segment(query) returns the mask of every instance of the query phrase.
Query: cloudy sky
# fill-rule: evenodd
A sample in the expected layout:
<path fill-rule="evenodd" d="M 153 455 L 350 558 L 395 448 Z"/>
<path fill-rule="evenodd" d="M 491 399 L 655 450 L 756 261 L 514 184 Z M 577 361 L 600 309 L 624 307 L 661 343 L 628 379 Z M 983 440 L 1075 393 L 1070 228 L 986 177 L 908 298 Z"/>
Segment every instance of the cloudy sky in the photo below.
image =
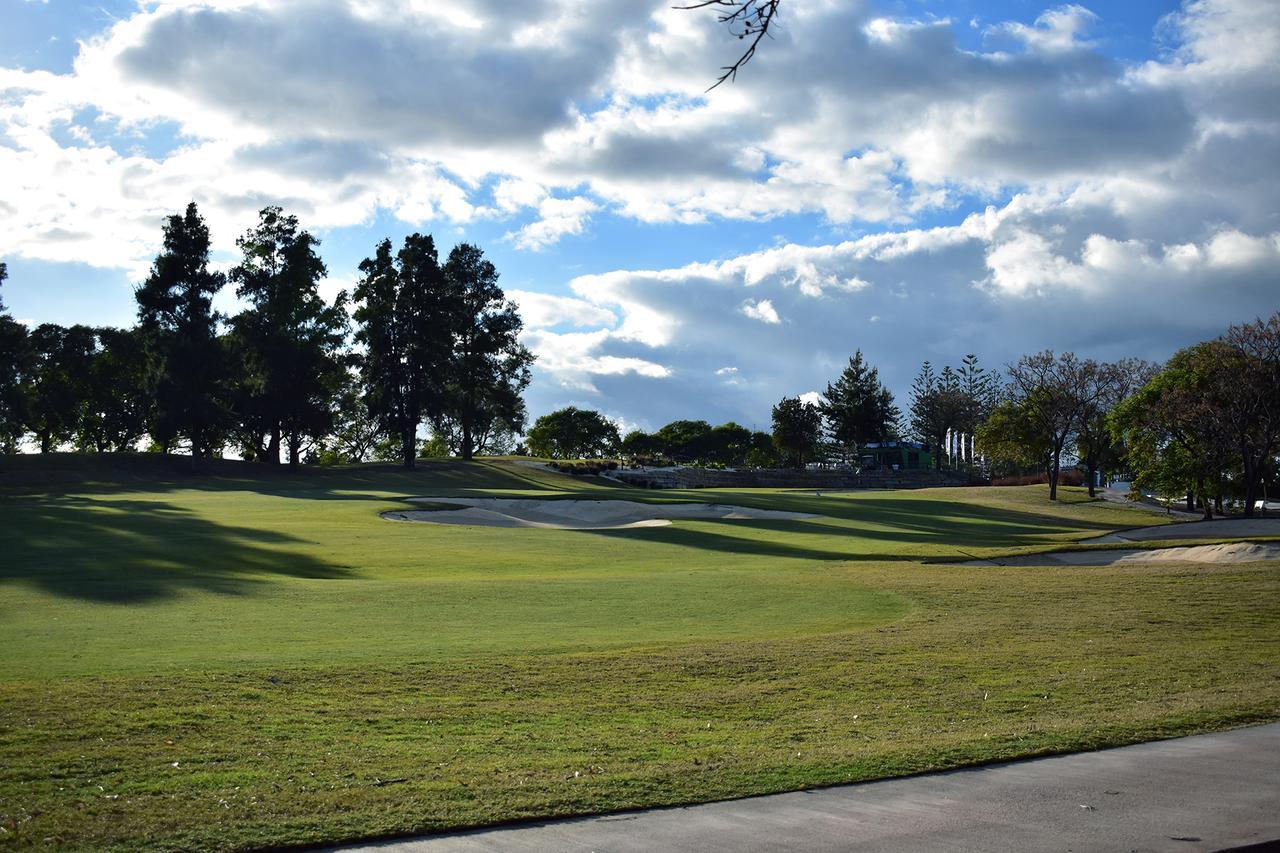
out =
<path fill-rule="evenodd" d="M 526 318 L 526 342 L 539 357 L 528 401 L 533 416 L 570 403 L 599 409 L 631 425 L 653 428 L 680 416 L 765 426 L 777 398 L 821 388 L 859 347 L 902 394 L 923 359 L 952 364 L 971 351 L 992 367 L 1045 347 L 1105 358 L 1133 355 L 1154 358 L 1280 306 L 1280 9 L 1276 0 L 1210 0 L 1047 6 L 1021 0 L 784 0 L 776 33 L 734 84 L 704 91 L 739 48 L 707 12 L 676 11 L 664 2 L 577 0 L 223 0 L 159 2 L 0 0 L 0 256 L 11 268 L 3 297 L 15 317 L 32 322 L 132 323 L 132 290 L 157 252 L 162 218 L 195 199 L 209 221 L 223 266 L 261 206 L 278 202 L 321 238 L 330 292 L 349 286 L 379 239 L 429 231 L 445 249 L 464 238 L 485 248 Z"/>

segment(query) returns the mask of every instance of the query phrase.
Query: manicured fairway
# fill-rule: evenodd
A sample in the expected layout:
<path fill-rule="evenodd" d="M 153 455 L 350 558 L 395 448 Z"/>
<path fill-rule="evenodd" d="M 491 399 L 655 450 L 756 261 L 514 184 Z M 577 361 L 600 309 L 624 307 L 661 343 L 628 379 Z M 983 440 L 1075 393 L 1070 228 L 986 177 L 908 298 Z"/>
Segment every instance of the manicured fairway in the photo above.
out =
<path fill-rule="evenodd" d="M 507 463 L 428 463 L 417 474 L 375 467 L 286 474 L 227 464 L 214 477 L 177 474 L 154 461 L 62 459 L 9 462 L 0 485 L 0 845 L 59 841 L 77 847 L 239 847 L 311 843 L 763 792 L 1210 729 L 1280 717 L 1280 565 L 960 568 L 920 561 L 1036 550 L 1159 518 L 1089 501 L 1073 489 L 1054 507 L 1039 488 L 846 493 L 634 492 Z M 679 521 L 669 527 L 608 531 L 475 528 L 386 522 L 377 513 L 407 506 L 408 495 L 483 495 L 710 501 L 822 514 L 817 520 Z"/>

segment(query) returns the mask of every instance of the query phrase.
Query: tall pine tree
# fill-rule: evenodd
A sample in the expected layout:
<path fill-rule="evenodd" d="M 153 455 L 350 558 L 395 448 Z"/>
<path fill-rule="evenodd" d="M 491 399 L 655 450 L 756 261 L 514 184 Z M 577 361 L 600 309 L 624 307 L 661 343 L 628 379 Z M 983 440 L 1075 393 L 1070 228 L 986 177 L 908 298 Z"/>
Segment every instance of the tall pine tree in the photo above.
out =
<path fill-rule="evenodd" d="M 208 270 L 210 239 L 208 228 L 193 202 L 182 215 L 171 215 L 165 224 L 163 250 L 157 256 L 147 279 L 135 290 L 140 330 L 153 360 L 154 405 L 151 430 L 157 444 L 168 449 L 179 436 L 189 441 L 193 460 L 211 455 L 220 445 L 229 419 L 227 392 L 228 367 L 217 334 L 218 314 L 212 310 L 212 300 L 225 284 L 224 274 Z"/>
<path fill-rule="evenodd" d="M 522 430 L 526 418 L 522 392 L 529 384 L 534 356 L 517 339 L 523 325 L 516 306 L 507 299 L 497 283 L 498 273 L 478 247 L 463 243 L 452 250 L 443 270 L 456 308 L 452 316 L 453 352 L 440 417 L 455 426 L 461 435 L 461 454 L 463 459 L 472 459 L 478 434 L 503 426 L 515 431 Z"/>
<path fill-rule="evenodd" d="M 282 443 L 286 447 L 291 468 L 299 465 L 305 441 L 323 436 L 331 428 L 345 368 L 341 350 L 346 338 L 345 293 L 332 305 L 326 304 L 317 288 L 327 269 L 315 251 L 319 241 L 298 226 L 297 218 L 272 205 L 260 211 L 259 224 L 236 241 L 244 258 L 229 274 L 237 284 L 237 294 L 252 306 L 232 321 L 243 360 L 243 392 L 238 396 L 244 420 L 251 425 L 246 437 L 254 456 L 277 464 Z"/>
<path fill-rule="evenodd" d="M 848 364 L 834 383 L 828 383 L 824 396 L 826 401 L 821 407 L 830 435 L 842 449 L 846 461 L 857 456 L 858 449 L 868 443 L 887 439 L 894 435 L 900 412 L 895 404 L 892 393 L 879 381 L 877 368 L 865 362 L 859 349 L 849 360 Z"/>
<path fill-rule="evenodd" d="M 443 411 L 443 379 L 447 372 L 452 350 L 452 321 L 456 311 L 455 300 L 440 267 L 433 237 L 414 233 L 406 238 L 402 249 L 393 257 L 389 239 L 379 244 L 375 256 L 360 263 L 361 278 L 355 292 L 356 339 L 363 344 L 362 371 L 365 404 L 383 432 L 399 439 L 402 463 L 409 469 L 415 466 L 418 427 L 427 415 Z"/>
<path fill-rule="evenodd" d="M 31 354 L 28 331 L 25 325 L 14 320 L 6 311 L 0 298 L 0 453 L 15 453 L 25 431 L 26 411 L 26 397 L 23 387 L 29 376 L 31 365 Z M 7 265 L 0 262 L 0 287 L 8 276 Z"/>

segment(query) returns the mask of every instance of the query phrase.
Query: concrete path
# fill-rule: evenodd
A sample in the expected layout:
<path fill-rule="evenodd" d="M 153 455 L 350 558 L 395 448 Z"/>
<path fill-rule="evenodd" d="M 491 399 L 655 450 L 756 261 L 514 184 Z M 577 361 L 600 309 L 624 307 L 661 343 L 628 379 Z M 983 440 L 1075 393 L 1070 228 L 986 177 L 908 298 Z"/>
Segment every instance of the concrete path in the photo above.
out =
<path fill-rule="evenodd" d="M 1216 851 L 1280 841 L 1280 724 L 1080 754 L 1023 761 L 909 778 L 692 806 L 518 826 L 347 849 L 424 853 L 494 851 L 846 851 Z"/>

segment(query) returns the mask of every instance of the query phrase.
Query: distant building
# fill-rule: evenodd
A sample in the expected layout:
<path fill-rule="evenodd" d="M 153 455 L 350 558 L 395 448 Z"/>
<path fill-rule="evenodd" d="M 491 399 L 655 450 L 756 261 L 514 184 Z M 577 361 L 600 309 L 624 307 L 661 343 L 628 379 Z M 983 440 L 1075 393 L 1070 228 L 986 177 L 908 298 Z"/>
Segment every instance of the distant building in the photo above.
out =
<path fill-rule="evenodd" d="M 860 466 L 862 470 L 875 469 L 904 470 L 929 469 L 933 467 L 933 454 L 928 444 L 909 441 L 889 441 L 866 444 L 860 451 Z"/>

